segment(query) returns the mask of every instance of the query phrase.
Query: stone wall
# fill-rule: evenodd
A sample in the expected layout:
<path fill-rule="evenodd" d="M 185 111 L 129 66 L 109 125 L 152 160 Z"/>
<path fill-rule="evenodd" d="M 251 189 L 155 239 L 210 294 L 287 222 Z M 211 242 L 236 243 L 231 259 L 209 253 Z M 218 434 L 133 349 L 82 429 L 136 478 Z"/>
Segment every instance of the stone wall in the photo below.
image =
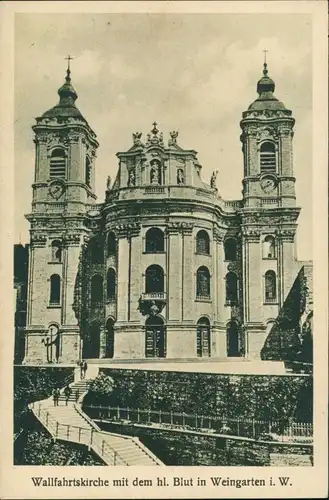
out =
<path fill-rule="evenodd" d="M 287 460 L 292 452 L 295 457 L 295 465 L 311 465 L 312 446 L 291 447 L 246 441 L 241 441 L 211 436 L 205 436 L 184 432 L 178 432 L 128 425 L 100 424 L 103 430 L 136 437 L 168 466 L 271 466 L 271 455 L 275 455 L 276 462 Z"/>

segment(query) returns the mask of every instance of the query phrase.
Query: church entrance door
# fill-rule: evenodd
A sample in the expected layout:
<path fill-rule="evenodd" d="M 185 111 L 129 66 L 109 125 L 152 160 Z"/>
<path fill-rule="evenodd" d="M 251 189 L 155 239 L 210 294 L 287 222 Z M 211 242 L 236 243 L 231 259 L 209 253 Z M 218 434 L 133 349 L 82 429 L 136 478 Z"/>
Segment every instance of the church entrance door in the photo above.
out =
<path fill-rule="evenodd" d="M 114 354 L 114 322 L 112 318 L 107 319 L 106 328 L 106 358 L 113 358 Z"/>
<path fill-rule="evenodd" d="M 83 357 L 88 359 L 89 358 L 99 358 L 100 354 L 100 325 L 97 323 L 95 323 L 90 326 L 86 340 L 84 343 L 84 352 Z"/>
<path fill-rule="evenodd" d="M 199 319 L 197 326 L 197 357 L 210 357 L 211 355 L 210 329 L 210 323 L 208 318 L 204 317 Z"/>
<path fill-rule="evenodd" d="M 238 326 L 236 322 L 232 321 L 227 326 L 227 355 L 230 357 L 239 357 L 240 355 L 239 342 L 239 331 Z"/>
<path fill-rule="evenodd" d="M 163 321 L 160 317 L 155 316 L 147 319 L 145 325 L 146 334 L 145 337 L 146 344 L 145 347 L 145 356 L 147 357 L 164 358 L 166 355 L 166 328 Z"/>

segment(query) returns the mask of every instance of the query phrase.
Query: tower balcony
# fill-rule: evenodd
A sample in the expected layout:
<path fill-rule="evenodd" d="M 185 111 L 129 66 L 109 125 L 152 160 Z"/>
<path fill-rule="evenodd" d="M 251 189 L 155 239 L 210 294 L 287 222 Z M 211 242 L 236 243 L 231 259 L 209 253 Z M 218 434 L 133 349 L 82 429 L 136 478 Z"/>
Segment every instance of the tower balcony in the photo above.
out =
<path fill-rule="evenodd" d="M 139 308 L 140 312 L 144 315 L 155 315 L 161 312 L 166 304 L 166 292 L 152 292 L 150 293 L 142 293 L 139 299 Z"/>

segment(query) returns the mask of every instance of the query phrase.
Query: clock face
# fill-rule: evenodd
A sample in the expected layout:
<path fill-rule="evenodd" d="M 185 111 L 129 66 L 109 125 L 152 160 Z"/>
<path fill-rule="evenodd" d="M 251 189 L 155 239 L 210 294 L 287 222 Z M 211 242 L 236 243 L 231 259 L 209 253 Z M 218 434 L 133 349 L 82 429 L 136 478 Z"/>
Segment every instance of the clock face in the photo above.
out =
<path fill-rule="evenodd" d="M 261 179 L 260 183 L 262 188 L 265 193 L 269 193 L 275 190 L 276 186 L 276 180 L 271 177 L 266 177 L 262 179 Z"/>
<path fill-rule="evenodd" d="M 53 198 L 57 200 L 58 199 L 63 195 L 65 189 L 64 185 L 60 182 L 53 182 L 49 187 L 49 193 Z"/>

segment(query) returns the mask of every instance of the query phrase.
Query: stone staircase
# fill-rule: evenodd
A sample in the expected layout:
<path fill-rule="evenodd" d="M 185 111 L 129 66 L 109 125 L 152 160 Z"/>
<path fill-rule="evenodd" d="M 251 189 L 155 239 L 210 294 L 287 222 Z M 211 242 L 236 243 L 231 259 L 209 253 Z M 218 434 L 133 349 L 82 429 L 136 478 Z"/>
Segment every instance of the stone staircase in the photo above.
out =
<path fill-rule="evenodd" d="M 86 393 L 91 382 L 91 379 L 82 379 L 72 384 L 70 384 L 71 390 L 72 388 L 72 392 L 69 398 L 69 403 L 76 403 L 84 393 Z M 61 391 L 60 395 L 59 402 L 64 401 L 66 401 L 66 399 L 63 391 Z"/>
<path fill-rule="evenodd" d="M 63 388 L 61 391 L 58 406 L 54 406 L 52 397 L 29 405 L 34 414 L 53 437 L 55 439 L 73 442 L 88 446 L 88 448 L 93 450 L 107 465 L 140 465 L 155 466 L 164 465 L 153 453 L 140 442 L 138 438 L 105 432 L 100 429 L 82 410 L 80 405 L 77 402 L 87 391 L 92 379 L 82 379 L 70 384 L 72 392 L 67 404 Z"/>

